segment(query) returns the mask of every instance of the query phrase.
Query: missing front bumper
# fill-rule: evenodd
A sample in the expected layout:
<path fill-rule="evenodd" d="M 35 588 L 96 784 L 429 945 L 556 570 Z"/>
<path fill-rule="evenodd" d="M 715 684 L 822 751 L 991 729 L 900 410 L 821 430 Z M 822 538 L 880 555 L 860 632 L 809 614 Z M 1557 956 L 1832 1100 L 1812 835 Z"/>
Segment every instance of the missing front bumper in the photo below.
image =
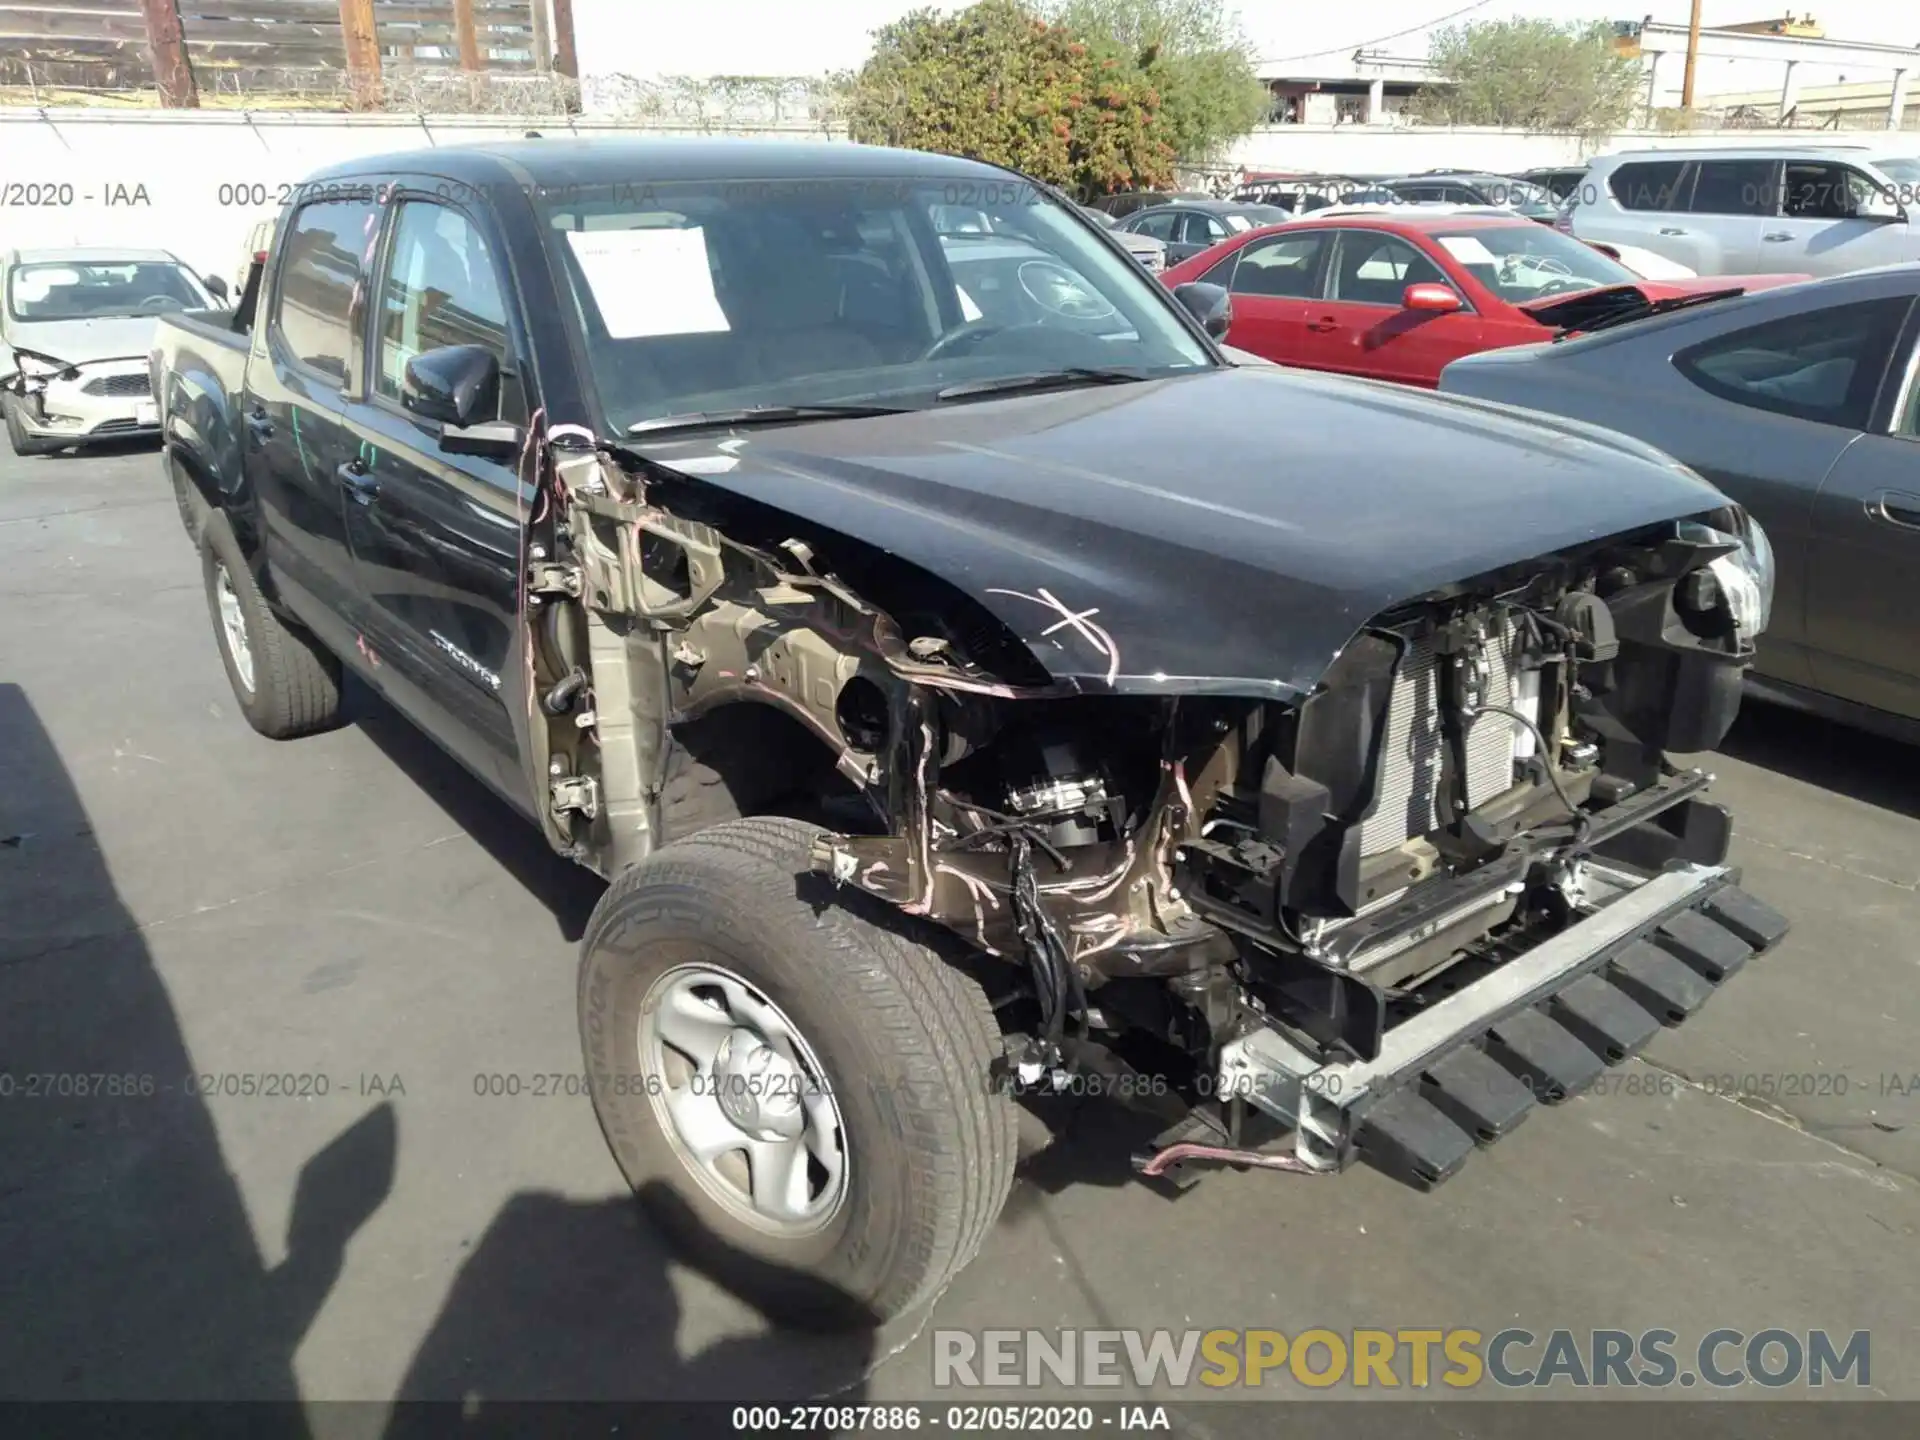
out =
<path fill-rule="evenodd" d="M 1378 1056 L 1369 1061 L 1323 1064 L 1271 1028 L 1241 1036 L 1223 1049 L 1219 1086 L 1293 1128 L 1294 1151 L 1303 1169 L 1330 1173 L 1360 1158 L 1422 1189 L 1456 1174 L 1475 1150 L 1505 1135 L 1540 1103 L 1551 1104 L 1588 1088 L 1607 1068 L 1638 1053 L 1662 1027 L 1681 1023 L 1754 954 L 1770 948 L 1787 932 L 1787 920 L 1739 888 L 1737 873 L 1722 866 L 1678 863 L 1648 878 L 1610 869 L 1613 897 L 1585 918 L 1385 1033 Z"/>

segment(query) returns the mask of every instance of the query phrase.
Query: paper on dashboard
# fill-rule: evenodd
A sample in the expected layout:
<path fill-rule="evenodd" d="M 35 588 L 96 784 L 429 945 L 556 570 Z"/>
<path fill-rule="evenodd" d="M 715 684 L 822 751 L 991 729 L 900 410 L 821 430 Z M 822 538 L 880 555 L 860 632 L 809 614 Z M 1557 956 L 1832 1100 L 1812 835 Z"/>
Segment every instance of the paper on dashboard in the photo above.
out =
<path fill-rule="evenodd" d="M 569 242 L 611 338 L 626 339 L 729 331 L 730 325 L 715 291 L 702 227 L 566 232 Z"/>

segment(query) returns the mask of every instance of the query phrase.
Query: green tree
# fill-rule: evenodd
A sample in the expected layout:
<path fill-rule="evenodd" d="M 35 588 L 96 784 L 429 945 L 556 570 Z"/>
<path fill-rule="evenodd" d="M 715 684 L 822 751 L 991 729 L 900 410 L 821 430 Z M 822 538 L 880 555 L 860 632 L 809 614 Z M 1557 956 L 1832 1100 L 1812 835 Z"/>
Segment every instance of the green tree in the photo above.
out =
<path fill-rule="evenodd" d="M 1422 123 L 1496 126 L 1601 137 L 1624 126 L 1635 108 L 1643 76 L 1638 60 L 1615 49 L 1612 28 L 1604 22 L 1562 24 L 1544 20 L 1514 20 L 1443 28 L 1430 39 L 1430 56 L 1437 79 L 1448 83 L 1421 91 L 1411 110 Z"/>
<path fill-rule="evenodd" d="M 1159 187 L 1171 183 L 1173 150 L 1161 134 L 1160 97 L 1144 76 L 1110 56 L 1097 56 L 1064 27 L 1049 24 L 1016 0 L 983 0 L 956 15 L 921 9 L 876 32 L 875 52 L 847 84 L 846 112 L 850 136 L 856 141 L 964 155 L 1017 169 L 1083 197 L 1118 189 Z"/>
<path fill-rule="evenodd" d="M 1215 159 L 1232 143 L 1268 118 L 1272 95 L 1255 74 L 1251 50 L 1235 16 L 1217 0 L 1048 0 L 1047 16 L 1070 30 L 1095 52 L 1138 68 L 1161 99 L 1160 116 L 1165 137 L 1180 160 L 1197 163 Z"/>

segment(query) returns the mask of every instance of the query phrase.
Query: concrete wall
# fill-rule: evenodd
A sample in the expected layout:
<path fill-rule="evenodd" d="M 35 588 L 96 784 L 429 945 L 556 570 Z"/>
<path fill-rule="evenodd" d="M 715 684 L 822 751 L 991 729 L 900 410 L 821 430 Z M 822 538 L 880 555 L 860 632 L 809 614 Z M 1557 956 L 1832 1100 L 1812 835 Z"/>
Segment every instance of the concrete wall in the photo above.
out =
<path fill-rule="evenodd" d="M 672 134 L 593 120 L 324 115 L 0 109 L 0 248 L 83 244 L 151 246 L 170 249 L 198 270 L 232 276 L 254 221 L 277 213 L 282 190 L 328 164 L 359 156 L 517 136 L 530 127 L 548 134 Z M 1231 162 L 1254 169 L 1390 172 L 1457 166 L 1506 171 L 1576 161 L 1584 153 L 1578 137 L 1467 129 L 1443 131 L 1348 125 L 1327 128 L 1301 125 L 1267 128 L 1248 137 L 1234 152 Z M 1771 138 L 1757 131 L 1717 136 L 1622 135 L 1606 147 L 1753 142 Z M 817 129 L 797 127 L 750 132 L 800 141 L 830 139 Z M 1803 130 L 1789 137 L 1798 144 L 1818 143 Z"/>

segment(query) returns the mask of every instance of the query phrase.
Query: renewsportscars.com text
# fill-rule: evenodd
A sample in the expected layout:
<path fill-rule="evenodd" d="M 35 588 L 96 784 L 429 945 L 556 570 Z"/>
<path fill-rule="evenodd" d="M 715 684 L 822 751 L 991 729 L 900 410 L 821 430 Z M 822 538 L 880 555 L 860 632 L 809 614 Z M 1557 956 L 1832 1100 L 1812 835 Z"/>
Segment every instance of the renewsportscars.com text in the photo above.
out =
<path fill-rule="evenodd" d="M 1474 1329 L 1309 1329 L 1290 1334 L 1274 1329 L 1150 1330 L 936 1330 L 933 1339 L 933 1383 L 937 1389 L 1017 1389 L 1044 1385 L 1230 1388 L 1293 1384 L 1319 1389 L 1341 1386 L 1377 1389 L 1474 1388 L 1598 1388 L 1867 1387 L 1871 1384 L 1870 1332 L 1715 1329 L 1691 1341 L 1670 1330 L 1553 1330 L 1541 1333 L 1515 1327 L 1489 1333 Z"/>

